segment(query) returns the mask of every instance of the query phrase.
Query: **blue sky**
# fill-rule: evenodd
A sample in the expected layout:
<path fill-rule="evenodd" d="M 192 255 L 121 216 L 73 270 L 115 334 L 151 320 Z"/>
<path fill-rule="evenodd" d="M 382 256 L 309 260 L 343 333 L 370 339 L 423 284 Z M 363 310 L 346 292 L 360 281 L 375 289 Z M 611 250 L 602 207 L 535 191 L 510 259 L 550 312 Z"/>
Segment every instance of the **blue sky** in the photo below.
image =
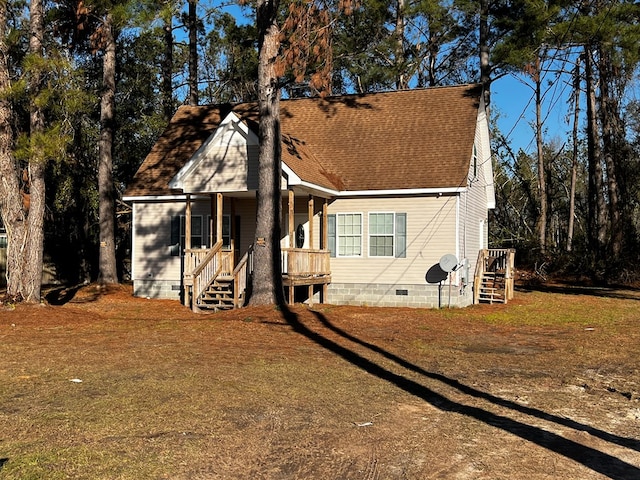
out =
<path fill-rule="evenodd" d="M 528 153 L 535 153 L 535 106 L 534 91 L 531 87 L 526 85 L 524 77 L 510 74 L 495 80 L 492 84 L 492 116 L 498 116 L 497 124 L 503 135 L 508 136 L 508 140 L 514 153 L 521 149 Z M 560 145 L 566 141 L 570 141 L 573 118 L 571 113 L 567 119 L 567 114 L 572 107 L 568 104 L 571 91 L 571 86 L 562 79 L 557 81 L 546 83 L 547 92 L 544 97 L 542 112 L 544 120 L 544 133 L 543 137 L 546 142 L 557 141 Z"/>

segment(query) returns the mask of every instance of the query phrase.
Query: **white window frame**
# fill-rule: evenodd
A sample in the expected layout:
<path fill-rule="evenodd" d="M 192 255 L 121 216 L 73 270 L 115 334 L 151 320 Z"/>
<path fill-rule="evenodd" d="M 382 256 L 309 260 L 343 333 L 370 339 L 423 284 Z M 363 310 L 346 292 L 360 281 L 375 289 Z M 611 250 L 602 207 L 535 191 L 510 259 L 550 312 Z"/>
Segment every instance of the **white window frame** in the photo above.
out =
<path fill-rule="evenodd" d="M 363 240 L 364 224 L 363 226 L 364 214 L 361 212 L 341 212 L 336 214 L 336 257 L 347 258 L 359 258 L 363 257 Z M 356 216 L 356 215 L 360 217 L 360 231 L 358 235 L 353 234 L 349 235 L 341 234 L 340 229 L 340 225 L 339 218 L 347 216 Z M 340 237 L 357 237 L 359 236 L 360 240 L 359 247 L 359 253 L 354 255 L 346 255 L 340 254 Z"/>
<path fill-rule="evenodd" d="M 392 211 L 375 211 L 373 212 L 369 212 L 368 217 L 368 256 L 372 258 L 395 258 L 396 254 L 397 241 L 396 238 L 396 212 Z M 374 215 L 392 215 L 392 233 L 378 234 L 372 233 L 371 228 L 371 217 Z M 371 255 L 371 238 L 374 237 L 389 237 L 389 235 L 392 239 L 392 250 L 391 255 Z"/>

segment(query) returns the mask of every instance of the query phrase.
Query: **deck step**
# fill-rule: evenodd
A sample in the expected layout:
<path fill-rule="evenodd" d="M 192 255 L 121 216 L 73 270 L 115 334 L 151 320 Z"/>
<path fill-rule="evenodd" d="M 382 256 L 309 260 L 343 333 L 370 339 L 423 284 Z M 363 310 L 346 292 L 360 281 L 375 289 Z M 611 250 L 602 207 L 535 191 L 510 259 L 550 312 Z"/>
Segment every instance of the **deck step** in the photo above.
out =
<path fill-rule="evenodd" d="M 223 277 L 215 280 L 204 292 L 198 301 L 198 307 L 203 310 L 229 310 L 234 308 L 233 279 Z"/>
<path fill-rule="evenodd" d="M 506 303 L 505 276 L 503 273 L 491 272 L 485 272 L 481 275 L 478 296 L 478 301 L 485 303 Z"/>

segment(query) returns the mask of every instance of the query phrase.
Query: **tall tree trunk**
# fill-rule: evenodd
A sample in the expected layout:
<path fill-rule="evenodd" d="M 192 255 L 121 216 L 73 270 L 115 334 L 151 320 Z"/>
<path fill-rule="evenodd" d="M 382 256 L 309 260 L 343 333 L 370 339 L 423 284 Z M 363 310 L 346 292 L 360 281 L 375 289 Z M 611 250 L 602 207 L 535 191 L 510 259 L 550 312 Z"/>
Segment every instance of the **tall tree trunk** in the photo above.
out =
<path fill-rule="evenodd" d="M 396 78 L 396 88 L 400 90 L 408 88 L 408 77 L 405 71 L 406 67 L 405 63 L 406 63 L 404 48 L 406 4 L 406 0 L 397 0 L 396 5 L 396 15 L 395 30 L 394 34 L 395 38 L 395 50 Z"/>
<path fill-rule="evenodd" d="M 489 26 L 489 0 L 480 0 L 479 33 L 480 70 L 480 82 L 483 86 L 485 107 L 487 111 L 487 116 L 489 116 L 490 99 L 491 75 L 490 55 L 489 46 L 489 35 L 490 31 Z"/>
<path fill-rule="evenodd" d="M 536 57 L 535 73 L 536 125 L 537 164 L 538 174 L 538 187 L 540 211 L 540 215 L 538 221 L 538 232 L 540 249 L 543 254 L 546 252 L 547 240 L 548 211 L 547 204 L 548 196 L 546 180 L 546 170 L 544 158 L 542 132 L 542 118 L 541 67 L 540 52 Z"/>
<path fill-rule="evenodd" d="M 623 156 L 625 150 L 621 145 L 619 139 L 624 136 L 619 134 L 619 111 L 618 102 L 611 90 L 611 85 L 614 80 L 613 67 L 610 53 L 606 46 L 601 46 L 598 64 L 601 97 L 600 106 L 600 116 L 602 128 L 602 135 L 603 155 L 606 169 L 607 191 L 610 231 L 610 252 L 614 259 L 618 259 L 622 247 L 623 233 L 621 210 L 619 199 L 619 191 L 617 177 L 616 161 Z"/>
<path fill-rule="evenodd" d="M 575 218 L 575 202 L 577 178 L 578 154 L 578 131 L 580 107 L 580 60 L 577 60 L 574 76 L 574 113 L 572 137 L 573 144 L 572 157 L 571 180 L 570 187 L 569 210 L 567 242 L 566 248 L 567 252 L 571 252 L 573 247 L 574 224 Z"/>
<path fill-rule="evenodd" d="M 12 131 L 13 115 L 11 103 L 7 94 L 11 86 L 8 61 L 9 55 L 9 49 L 6 41 L 7 33 L 7 2 L 2 1 L 0 5 L 0 166 L 0 213 L 7 232 L 7 297 L 23 300 L 22 250 L 25 233 L 26 215 L 24 210 L 19 181 L 20 170 L 13 156 L 13 135 Z"/>
<path fill-rule="evenodd" d="M 604 248 L 606 241 L 606 205 L 604 196 L 602 158 L 598 125 L 596 114 L 597 110 L 595 88 L 593 74 L 592 52 L 590 46 L 585 46 L 585 72 L 587 103 L 587 139 L 588 161 L 588 226 L 590 249 L 597 259 L 603 258 Z"/>
<path fill-rule="evenodd" d="M 45 160 L 42 143 L 45 126 L 43 110 L 39 105 L 38 99 L 41 89 L 41 77 L 40 66 L 43 62 L 36 62 L 34 67 L 29 73 L 30 101 L 30 125 L 31 155 L 28 168 L 29 202 L 29 209 L 27 217 L 27 226 L 24 265 L 24 271 L 25 302 L 36 303 L 40 302 L 43 264 L 45 193 Z M 30 34 L 29 49 L 31 56 L 43 58 L 44 16 L 44 6 L 42 0 L 30 0 Z"/>
<path fill-rule="evenodd" d="M 257 213 L 256 236 L 254 246 L 254 269 L 252 294 L 249 302 L 253 305 L 280 304 L 285 302 L 282 282 L 280 237 L 281 229 L 281 145 L 279 113 L 279 89 L 275 66 L 280 44 L 277 17 L 279 0 L 259 0 L 257 6 L 257 21 L 259 41 L 258 92 L 259 120 L 259 176 L 257 198 Z"/>
<path fill-rule="evenodd" d="M 437 85 L 436 75 L 437 71 L 437 65 L 438 57 L 440 50 L 440 46 L 439 41 L 431 31 L 429 37 L 427 41 L 427 48 L 429 57 L 428 62 L 428 85 L 432 87 Z"/>
<path fill-rule="evenodd" d="M 99 282 L 107 284 L 112 284 L 118 282 L 115 248 L 115 191 L 113 179 L 113 148 L 115 105 L 116 59 L 116 45 L 111 14 L 106 14 L 103 27 L 104 31 L 103 88 L 101 99 L 101 128 L 99 144 L 98 186 L 99 190 L 99 238 L 100 242 L 99 255 Z"/>
<path fill-rule="evenodd" d="M 164 51 L 164 57 L 162 63 L 162 97 L 163 113 L 164 119 L 168 122 L 173 115 L 174 106 L 173 105 L 173 86 L 172 82 L 173 64 L 173 28 L 172 24 L 173 12 L 172 6 L 173 0 L 167 1 L 167 11 L 164 13 L 165 17 L 163 27 Z"/>
<path fill-rule="evenodd" d="M 198 70 L 197 33 L 197 0 L 188 0 L 188 19 L 189 41 L 189 77 L 188 81 L 189 87 L 189 105 L 198 105 Z"/>

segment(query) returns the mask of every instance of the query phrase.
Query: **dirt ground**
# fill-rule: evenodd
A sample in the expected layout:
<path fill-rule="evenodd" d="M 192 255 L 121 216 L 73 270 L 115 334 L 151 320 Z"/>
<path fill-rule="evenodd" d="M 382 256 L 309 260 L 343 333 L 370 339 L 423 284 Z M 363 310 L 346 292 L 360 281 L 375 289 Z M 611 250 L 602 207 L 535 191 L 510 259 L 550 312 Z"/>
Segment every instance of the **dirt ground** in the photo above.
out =
<path fill-rule="evenodd" d="M 520 289 L 510 304 L 439 310 L 295 305 L 282 311 L 269 306 L 198 316 L 176 302 L 133 298 L 129 287 L 89 288 L 50 292 L 46 306 L 1 305 L 0 313 L 0 479 L 50 478 L 283 479 L 640 479 L 640 291 L 549 287 L 544 292 Z"/>

